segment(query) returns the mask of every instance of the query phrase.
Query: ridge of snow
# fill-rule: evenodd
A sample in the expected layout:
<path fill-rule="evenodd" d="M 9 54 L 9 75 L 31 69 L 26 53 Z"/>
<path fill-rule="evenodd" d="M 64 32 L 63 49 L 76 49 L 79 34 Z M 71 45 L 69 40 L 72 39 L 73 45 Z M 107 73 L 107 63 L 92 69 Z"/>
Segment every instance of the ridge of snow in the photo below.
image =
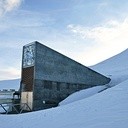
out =
<path fill-rule="evenodd" d="M 120 83 L 128 79 L 128 60 L 127 62 L 128 54 L 128 49 L 127 49 L 122 52 L 102 62 L 90 67 L 92 69 L 96 71 L 101 73 L 102 74 L 106 75 L 106 76 L 111 78 L 111 80 L 112 80 L 110 84 L 112 85 L 112 86 Z"/>
<path fill-rule="evenodd" d="M 128 61 L 126 61 L 128 56 L 128 49 L 127 49 L 122 52 L 108 59 L 97 64 L 93 66 L 91 66 L 91 68 L 98 71 L 102 73 L 110 73 L 111 71 L 111 73 L 124 70 L 128 69 Z"/>
<path fill-rule="evenodd" d="M 70 95 L 65 99 L 59 103 L 60 107 L 62 105 L 70 104 L 69 103 L 75 102 L 79 100 L 84 99 L 93 95 L 99 92 L 100 91 L 104 90 L 105 88 L 106 90 L 106 85 L 102 86 L 97 86 L 90 88 L 78 91 Z"/>

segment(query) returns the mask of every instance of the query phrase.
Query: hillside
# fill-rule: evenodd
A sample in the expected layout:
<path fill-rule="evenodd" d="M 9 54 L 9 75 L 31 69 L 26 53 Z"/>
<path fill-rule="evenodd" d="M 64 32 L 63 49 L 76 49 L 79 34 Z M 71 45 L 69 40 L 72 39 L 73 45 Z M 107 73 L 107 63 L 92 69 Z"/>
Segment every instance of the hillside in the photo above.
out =
<path fill-rule="evenodd" d="M 117 72 L 122 71 L 123 71 L 127 68 L 128 64 L 127 58 L 128 56 L 128 49 L 126 49 L 126 50 L 108 59 L 97 64 L 93 66 L 91 66 L 92 68 L 102 73 L 113 73 L 119 71 Z"/>
<path fill-rule="evenodd" d="M 110 76 L 112 80 L 113 81 L 109 84 L 112 86 L 113 85 L 115 86 L 99 93 L 97 91 L 100 87 L 95 89 L 93 88 L 89 90 L 85 90 L 77 92 L 78 93 L 72 94 L 75 96 L 69 96 L 65 102 L 66 104 L 58 107 L 25 114 L 15 115 L 7 116 L 9 115 L 0 115 L 0 127 L 3 128 L 10 128 L 14 127 L 23 128 L 41 128 L 39 127 L 46 128 L 127 128 L 128 126 L 128 101 L 127 103 L 128 97 L 128 69 L 127 71 L 128 64 L 127 59 L 126 59 L 128 55 L 128 50 L 125 50 L 125 51 L 111 58 L 92 67 L 90 67 L 94 69 L 97 71 L 105 74 Z M 89 95 L 93 93 L 91 92 L 96 92 L 92 94 L 94 95 Z"/>
<path fill-rule="evenodd" d="M 7 89 L 13 89 L 18 90 L 20 86 L 20 79 L 14 79 L 12 80 L 4 80 L 0 81 L 0 90 Z"/>
<path fill-rule="evenodd" d="M 126 49 L 126 50 L 106 60 L 102 62 L 90 67 L 92 69 L 111 78 L 112 79 L 111 84 L 112 85 L 118 84 L 128 79 L 128 60 L 127 62 L 128 54 L 128 49 Z"/>

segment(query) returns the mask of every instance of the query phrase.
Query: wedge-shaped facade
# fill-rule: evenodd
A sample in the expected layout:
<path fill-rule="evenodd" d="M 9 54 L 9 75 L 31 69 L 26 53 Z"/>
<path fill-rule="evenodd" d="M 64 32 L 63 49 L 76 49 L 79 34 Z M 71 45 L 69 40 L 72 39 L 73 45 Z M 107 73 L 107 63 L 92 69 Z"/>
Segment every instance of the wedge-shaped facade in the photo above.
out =
<path fill-rule="evenodd" d="M 34 42 L 24 46 L 23 49 L 22 66 L 21 87 L 21 103 L 27 103 L 33 111 L 34 110 L 38 110 L 52 107 L 57 106 L 58 103 L 69 95 L 79 90 L 88 88 L 99 85 L 103 85 L 108 83 L 110 82 L 110 78 L 108 78 L 99 73 L 98 73 L 91 69 L 73 60 L 46 46 L 36 41 Z"/>

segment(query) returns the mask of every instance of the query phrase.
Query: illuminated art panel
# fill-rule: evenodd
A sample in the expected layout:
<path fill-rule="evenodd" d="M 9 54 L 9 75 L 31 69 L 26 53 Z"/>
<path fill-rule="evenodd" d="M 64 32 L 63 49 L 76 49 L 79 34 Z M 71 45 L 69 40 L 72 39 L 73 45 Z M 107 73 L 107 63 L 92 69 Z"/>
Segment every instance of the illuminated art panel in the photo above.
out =
<path fill-rule="evenodd" d="M 26 67 L 33 66 L 35 62 L 35 45 L 27 45 L 29 46 L 24 46 L 23 55 L 23 67 Z"/>

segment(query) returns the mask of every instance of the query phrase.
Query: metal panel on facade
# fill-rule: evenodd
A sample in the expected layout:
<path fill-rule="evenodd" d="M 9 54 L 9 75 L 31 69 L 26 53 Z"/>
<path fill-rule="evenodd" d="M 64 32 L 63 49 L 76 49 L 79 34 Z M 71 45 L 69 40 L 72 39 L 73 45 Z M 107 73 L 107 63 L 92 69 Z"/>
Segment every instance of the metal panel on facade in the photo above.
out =
<path fill-rule="evenodd" d="M 22 92 L 21 95 L 21 104 L 24 103 L 28 103 L 27 104 L 32 110 L 33 106 L 33 92 Z M 25 105 L 24 110 L 28 110 L 30 109 L 26 106 Z M 23 104 L 23 105 L 24 105 L 25 104 Z M 23 106 L 21 106 L 21 107 L 22 107 Z"/>
<path fill-rule="evenodd" d="M 25 68 L 22 69 L 22 85 L 23 83 L 22 90 L 25 91 L 32 91 L 33 89 L 33 84 L 34 70 L 34 65 L 33 67 L 29 67 Z"/>

